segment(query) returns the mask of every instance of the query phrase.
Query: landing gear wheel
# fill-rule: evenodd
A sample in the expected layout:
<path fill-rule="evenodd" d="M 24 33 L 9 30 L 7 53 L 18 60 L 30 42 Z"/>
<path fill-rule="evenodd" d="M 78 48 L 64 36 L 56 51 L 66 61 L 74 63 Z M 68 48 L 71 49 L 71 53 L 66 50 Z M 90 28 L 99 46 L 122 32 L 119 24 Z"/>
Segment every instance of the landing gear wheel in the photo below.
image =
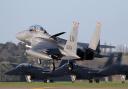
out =
<path fill-rule="evenodd" d="M 44 83 L 49 83 L 51 81 L 47 79 L 46 80 L 45 78 Z"/>
<path fill-rule="evenodd" d="M 74 83 L 76 79 L 76 76 L 75 75 L 71 75 L 71 79 L 72 83 Z"/>
<path fill-rule="evenodd" d="M 53 59 L 53 70 L 52 71 L 56 70 L 55 69 L 55 61 Z"/>
<path fill-rule="evenodd" d="M 95 79 L 95 82 L 98 83 L 101 81 L 99 79 Z"/>
<path fill-rule="evenodd" d="M 51 79 L 50 82 L 51 83 L 55 82 Z"/>
<path fill-rule="evenodd" d="M 28 83 L 33 82 L 31 80 L 31 76 L 30 75 L 26 75 L 25 77 L 27 82 L 30 82 Z"/>
<path fill-rule="evenodd" d="M 93 80 L 91 79 L 90 78 L 89 83 L 93 83 Z"/>

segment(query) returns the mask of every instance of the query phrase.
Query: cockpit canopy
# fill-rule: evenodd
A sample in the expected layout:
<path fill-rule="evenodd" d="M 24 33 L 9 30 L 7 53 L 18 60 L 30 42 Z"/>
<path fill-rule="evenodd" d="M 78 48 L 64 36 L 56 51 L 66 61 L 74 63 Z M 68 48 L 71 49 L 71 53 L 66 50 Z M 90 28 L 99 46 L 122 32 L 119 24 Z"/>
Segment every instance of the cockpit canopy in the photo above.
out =
<path fill-rule="evenodd" d="M 32 32 L 44 32 L 42 33 L 47 34 L 47 32 L 42 26 L 38 25 L 33 25 L 29 27 L 29 31 Z"/>

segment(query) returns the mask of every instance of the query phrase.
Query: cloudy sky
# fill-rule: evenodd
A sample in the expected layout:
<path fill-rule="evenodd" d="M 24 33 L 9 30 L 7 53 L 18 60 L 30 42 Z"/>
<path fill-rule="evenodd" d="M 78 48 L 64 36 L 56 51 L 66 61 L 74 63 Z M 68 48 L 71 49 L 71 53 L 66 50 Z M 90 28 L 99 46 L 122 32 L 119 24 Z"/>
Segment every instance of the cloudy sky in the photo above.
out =
<path fill-rule="evenodd" d="M 15 42 L 17 42 L 15 35 L 16 33 L 26 29 L 30 26 L 36 24 L 38 24 L 44 27 L 49 33 L 53 34 L 64 31 L 68 33 L 62 36 L 63 38 L 67 38 L 67 36 L 71 29 L 72 23 L 72 21 L 79 21 L 80 25 L 79 30 L 79 41 L 85 42 L 89 42 L 91 36 L 95 29 L 96 22 L 99 21 L 102 23 L 102 29 L 101 42 L 103 43 L 105 42 L 115 44 L 121 44 L 128 43 L 128 0 L 0 0 L 0 42 L 4 43 L 8 41 Z"/>

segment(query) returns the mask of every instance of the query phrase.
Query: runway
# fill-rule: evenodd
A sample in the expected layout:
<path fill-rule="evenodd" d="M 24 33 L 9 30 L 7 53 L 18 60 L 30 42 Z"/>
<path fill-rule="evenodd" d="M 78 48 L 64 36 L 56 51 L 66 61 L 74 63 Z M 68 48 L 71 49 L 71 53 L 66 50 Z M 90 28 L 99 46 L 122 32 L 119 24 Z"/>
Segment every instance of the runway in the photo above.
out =
<path fill-rule="evenodd" d="M 83 88 L 70 87 L 37 87 L 31 88 L 33 87 L 29 88 L 31 87 L 14 87 L 16 88 L 12 87 L 0 87 L 0 89 L 128 89 L 126 88 L 85 88 L 81 87 Z"/>

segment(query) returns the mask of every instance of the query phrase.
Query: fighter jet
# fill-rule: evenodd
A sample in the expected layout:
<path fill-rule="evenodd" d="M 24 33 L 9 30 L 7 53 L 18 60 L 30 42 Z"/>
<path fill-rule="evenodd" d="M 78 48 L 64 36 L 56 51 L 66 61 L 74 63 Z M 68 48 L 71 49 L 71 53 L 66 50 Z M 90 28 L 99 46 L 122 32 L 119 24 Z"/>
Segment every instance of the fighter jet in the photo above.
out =
<path fill-rule="evenodd" d="M 99 82 L 100 78 L 101 78 L 114 75 L 126 75 L 126 79 L 128 75 L 128 65 L 120 64 L 120 63 L 122 59 L 122 53 L 112 53 L 109 58 L 108 60 L 103 67 L 98 68 L 94 69 L 96 68 L 90 68 L 78 65 L 79 64 L 73 63 L 68 63 L 61 67 L 63 68 L 60 69 L 67 71 L 68 73 L 66 74 L 71 75 L 71 78 L 73 82 L 77 79 L 77 80 L 81 80 L 85 79 L 90 81 L 88 82 L 92 82 L 93 78 L 96 82 Z M 114 62 L 114 58 L 117 57 L 116 62 Z M 69 69 L 64 69 L 67 68 Z"/>
<path fill-rule="evenodd" d="M 81 43 L 79 42 L 77 43 L 78 28 L 79 24 L 78 22 L 73 22 L 73 28 L 69 36 L 69 39 L 67 40 L 63 39 L 59 37 L 57 36 L 59 36 L 65 33 L 66 32 L 61 32 L 54 35 L 50 35 L 44 28 L 38 25 L 32 26 L 27 30 L 17 33 L 17 34 L 16 38 L 23 42 L 27 43 L 27 47 L 31 48 L 25 52 L 28 52 L 26 53 L 33 56 L 37 58 L 38 59 L 54 59 L 59 60 L 64 58 L 61 57 L 67 57 L 64 59 L 74 59 L 87 60 L 91 60 L 95 57 L 104 57 L 107 55 L 101 55 L 100 52 L 100 48 L 113 48 L 113 46 L 100 45 L 100 35 L 101 29 L 100 31 L 101 26 L 102 25 L 98 22 L 96 26 L 96 31 L 95 31 L 89 44 L 87 43 Z M 75 54 L 77 51 L 77 55 Z"/>
<path fill-rule="evenodd" d="M 93 78 L 96 82 L 99 82 L 100 78 L 106 77 L 107 76 L 119 74 L 128 75 L 128 65 L 123 65 L 118 63 L 120 63 L 122 54 L 120 53 L 118 53 L 116 61 L 116 63 L 112 63 L 114 62 L 113 58 L 114 60 L 115 55 L 116 54 L 112 53 L 109 58 L 108 60 L 103 67 L 97 68 L 92 68 L 81 66 L 77 64 L 72 60 L 65 60 L 64 62 L 60 63 L 60 66 L 53 71 L 44 69 L 44 68 L 33 66 L 29 64 L 21 64 L 15 68 L 10 71 L 6 72 L 6 74 L 11 75 L 23 75 L 27 76 L 27 80 L 36 79 L 41 79 L 46 81 L 46 80 L 58 77 L 68 76 L 70 75 L 73 82 L 77 79 L 78 80 L 85 79 L 90 81 L 88 82 L 92 82 Z"/>
<path fill-rule="evenodd" d="M 28 50 L 26 50 L 27 54 L 31 55 L 40 59 L 58 59 L 63 57 L 64 56 L 73 59 L 73 58 L 77 59 L 80 57 L 76 55 L 77 41 L 78 29 L 79 23 L 77 22 L 73 22 L 73 28 L 69 37 L 69 38 L 64 46 L 65 47 L 60 46 L 57 41 L 57 36 L 62 35 L 60 34 L 64 34 L 64 32 L 53 35 L 52 36 L 47 33 L 42 27 L 38 26 L 34 26 L 30 27 L 30 29 L 26 31 L 19 33 L 18 32 L 17 38 L 21 40 L 22 41 L 31 43 L 32 48 L 31 48 Z"/>
<path fill-rule="evenodd" d="M 44 82 L 49 82 L 46 80 L 50 80 L 52 83 L 53 79 L 53 78 L 57 78 L 62 76 L 70 74 L 67 72 L 68 67 L 67 69 L 68 66 L 65 66 L 67 62 L 67 60 L 62 60 L 60 63 L 60 64 L 54 71 L 47 68 L 38 67 L 27 63 L 23 63 L 18 65 L 14 68 L 9 71 L 8 71 L 4 74 L 9 75 L 14 75 L 21 76 L 22 75 L 23 77 L 24 75 L 27 81 L 28 82 L 32 82 L 32 80 L 44 80 Z M 73 63 L 76 61 L 72 61 Z"/>
<path fill-rule="evenodd" d="M 113 61 L 114 55 L 112 54 L 111 53 L 105 64 L 103 64 L 105 65 L 101 67 L 101 66 L 97 68 L 92 68 L 81 66 L 75 63 L 71 63 L 73 64 L 69 63 L 68 67 L 69 65 L 69 69 L 71 76 L 72 81 L 73 83 L 76 79 L 79 80 L 89 80 L 89 82 L 93 82 L 93 78 L 96 82 L 99 82 L 99 78 L 101 78 L 101 74 L 98 72 L 109 66 L 113 64 Z"/>
<path fill-rule="evenodd" d="M 100 74 L 104 76 L 117 75 L 126 75 L 126 78 L 128 78 L 128 65 L 124 64 L 121 64 L 122 57 L 122 53 L 118 53 L 118 55 L 116 63 L 115 63 L 112 65 L 105 68 L 99 72 Z"/>

